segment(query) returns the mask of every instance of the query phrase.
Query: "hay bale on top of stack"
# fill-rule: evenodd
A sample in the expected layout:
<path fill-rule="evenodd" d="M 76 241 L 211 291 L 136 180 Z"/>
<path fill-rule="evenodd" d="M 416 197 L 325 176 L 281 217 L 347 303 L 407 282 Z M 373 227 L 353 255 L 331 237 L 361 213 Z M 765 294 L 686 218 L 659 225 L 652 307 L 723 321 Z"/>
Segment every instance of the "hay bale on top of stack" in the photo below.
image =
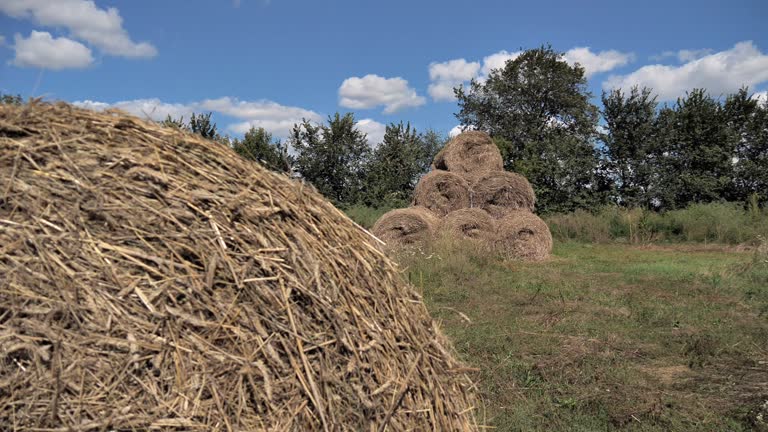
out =
<path fill-rule="evenodd" d="M 552 236 L 547 226 L 535 213 L 535 194 L 529 182 L 521 175 L 503 170 L 503 160 L 497 147 L 486 133 L 478 131 L 466 131 L 456 136 L 436 155 L 432 164 L 432 171 L 423 177 L 416 186 L 412 206 L 419 211 L 405 212 L 399 208 L 382 216 L 373 227 L 373 233 L 384 238 L 392 246 L 412 245 L 425 241 L 439 233 L 455 238 L 475 241 L 491 247 L 509 259 L 536 261 L 545 259 L 550 255 L 552 247 Z M 435 217 L 427 217 L 427 212 L 432 212 Z"/>
<path fill-rule="evenodd" d="M 476 430 L 472 384 L 419 298 L 374 241 L 314 190 L 243 159 L 221 144 L 122 114 L 93 112 L 63 104 L 34 103 L 18 107 L 0 104 L 0 410 L 0 430 L 196 430 L 273 431 Z"/>

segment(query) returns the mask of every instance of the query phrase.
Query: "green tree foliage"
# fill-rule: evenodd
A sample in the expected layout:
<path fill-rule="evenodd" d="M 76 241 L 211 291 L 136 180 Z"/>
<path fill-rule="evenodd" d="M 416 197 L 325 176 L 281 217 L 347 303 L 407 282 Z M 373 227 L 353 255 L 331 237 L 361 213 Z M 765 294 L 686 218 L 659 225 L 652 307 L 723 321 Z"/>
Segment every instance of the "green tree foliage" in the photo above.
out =
<path fill-rule="evenodd" d="M 283 145 L 279 140 L 273 140 L 272 135 L 263 128 L 258 128 L 252 127 L 245 134 L 242 140 L 237 138 L 233 140 L 232 145 L 233 149 L 241 156 L 247 159 L 258 162 L 267 168 L 276 171 L 290 173 L 295 159 L 288 152 L 287 146 Z"/>
<path fill-rule="evenodd" d="M 21 105 L 23 102 L 21 95 L 16 95 L 0 93 L 0 104 L 19 105 Z"/>
<path fill-rule="evenodd" d="M 579 65 L 570 65 L 549 46 L 525 51 L 514 60 L 509 60 L 503 68 L 492 71 L 484 83 L 473 79 L 467 92 L 461 86 L 455 90 L 460 110 L 455 116 L 462 123 L 487 132 L 505 147 L 501 149 L 506 158 L 505 167 L 525 175 L 536 190 L 538 210 L 546 212 L 594 207 L 605 199 L 606 184 L 598 168 L 599 154 L 595 146 L 597 136 L 598 108 L 591 103 L 583 68 Z"/>
<path fill-rule="evenodd" d="M 625 95 L 619 88 L 602 94 L 603 114 L 607 132 L 602 136 L 605 156 L 604 168 L 615 186 L 614 198 L 619 204 L 629 207 L 649 207 L 653 197 L 651 188 L 654 169 L 654 146 L 656 138 L 657 103 L 656 97 L 651 95 L 651 89 L 634 87 Z"/>
<path fill-rule="evenodd" d="M 746 88 L 742 88 L 739 92 L 728 97 L 723 107 L 732 142 L 735 149 L 733 200 L 746 201 L 755 198 L 759 201 L 765 203 L 768 199 L 768 104 L 759 102 L 750 97 Z"/>
<path fill-rule="evenodd" d="M 198 114 L 192 113 L 189 124 L 189 128 L 192 132 L 200 135 L 208 139 L 217 139 L 219 136 L 216 129 L 217 129 L 216 123 L 211 121 L 211 117 L 212 113 Z"/>
<path fill-rule="evenodd" d="M 656 190 L 659 204 L 665 209 L 683 208 L 689 204 L 712 202 L 727 198 L 730 194 L 733 180 L 733 159 L 735 152 L 734 144 L 729 135 L 722 106 L 703 89 L 694 89 L 684 97 L 678 99 L 674 108 L 663 108 L 659 114 L 659 138 L 656 153 L 659 159 L 657 165 L 658 172 Z"/>
<path fill-rule="evenodd" d="M 315 186 L 320 193 L 337 205 L 348 205 L 354 203 L 361 196 L 365 178 L 365 169 L 370 153 L 366 135 L 355 128 L 354 114 L 348 113 L 343 116 L 338 113 L 328 119 L 328 124 L 313 125 L 306 118 L 299 124 L 294 125 L 289 138 L 289 144 L 296 152 L 295 169 L 301 177 Z"/>
<path fill-rule="evenodd" d="M 418 134 L 409 123 L 405 125 L 401 122 L 387 125 L 383 141 L 374 151 L 366 169 L 367 173 L 364 195 L 360 198 L 368 205 L 380 206 L 388 203 L 408 201 L 417 182 L 421 175 L 427 172 L 434 156 L 445 143 L 445 139 L 431 129 L 424 134 Z"/>

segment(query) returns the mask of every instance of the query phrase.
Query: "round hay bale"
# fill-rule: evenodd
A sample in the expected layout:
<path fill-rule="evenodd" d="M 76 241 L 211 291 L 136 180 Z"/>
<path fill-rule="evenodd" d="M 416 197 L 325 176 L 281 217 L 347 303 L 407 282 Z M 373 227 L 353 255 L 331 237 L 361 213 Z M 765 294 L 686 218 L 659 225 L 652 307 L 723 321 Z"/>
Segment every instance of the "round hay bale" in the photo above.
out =
<path fill-rule="evenodd" d="M 527 261 L 540 261 L 550 257 L 553 245 L 553 240 L 548 226 L 541 218 L 527 211 L 509 211 L 504 217 L 497 221 L 497 230 L 495 243 L 497 250 L 508 259 Z"/>
<path fill-rule="evenodd" d="M 99 113 L 62 104 L 34 102 L 20 107 L 0 106 L 0 423 L 17 430 L 341 430 L 475 430 L 472 385 L 442 333 L 435 327 L 423 303 L 371 237 L 309 187 L 243 159 L 225 145 L 117 112 Z"/>
<path fill-rule="evenodd" d="M 469 185 L 464 178 L 457 174 L 445 171 L 431 171 L 420 179 L 414 190 L 413 197 L 413 205 L 427 208 L 439 216 L 443 216 L 454 210 L 470 207 L 470 192 Z"/>
<path fill-rule="evenodd" d="M 457 173 L 469 173 L 479 171 L 498 171 L 503 169 L 503 160 L 500 151 L 487 133 L 480 131 L 465 131 L 451 139 L 441 151 L 435 156 L 432 166 L 436 169 L 449 171 Z"/>
<path fill-rule="evenodd" d="M 533 212 L 535 205 L 535 194 L 528 180 L 521 175 L 505 171 L 496 171 L 494 172 L 487 172 L 475 178 L 471 186 L 472 200 L 472 207 L 481 208 L 496 218 L 502 218 L 508 211 L 523 210 Z"/>
<path fill-rule="evenodd" d="M 433 237 L 440 222 L 438 217 L 433 213 L 427 209 L 422 207 L 411 207 L 409 208 L 397 209 L 389 211 L 380 217 L 374 225 L 372 229 L 372 233 L 390 246 L 395 246 L 419 244 L 428 241 Z"/>
<path fill-rule="evenodd" d="M 480 209 L 474 208 L 467 208 L 450 212 L 442 219 L 439 228 L 439 232 L 443 233 L 452 238 L 466 240 L 471 240 L 485 242 L 489 241 L 495 236 L 496 230 L 495 220 L 486 212 Z"/>

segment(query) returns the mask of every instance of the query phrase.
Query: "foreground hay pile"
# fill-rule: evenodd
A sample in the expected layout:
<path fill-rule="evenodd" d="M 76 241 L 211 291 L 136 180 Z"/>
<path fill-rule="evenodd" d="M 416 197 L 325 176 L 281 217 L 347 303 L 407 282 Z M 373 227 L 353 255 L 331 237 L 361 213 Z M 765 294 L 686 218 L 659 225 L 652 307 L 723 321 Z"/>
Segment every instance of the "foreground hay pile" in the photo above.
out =
<path fill-rule="evenodd" d="M 243 160 L 222 145 L 121 114 L 91 112 L 66 105 L 35 102 L 21 107 L 0 106 L 0 422 L 2 430 L 271 430 L 476 430 L 470 382 L 422 303 L 371 239 L 313 190 Z"/>
<path fill-rule="evenodd" d="M 533 213 L 535 206 L 535 193 L 526 178 L 518 174 L 504 171 L 502 157 L 497 147 L 486 133 L 478 131 L 467 131 L 456 136 L 437 154 L 432 164 L 432 171 L 423 177 L 414 189 L 413 208 L 393 210 L 382 216 L 373 227 L 373 233 L 393 247 L 421 243 L 439 234 L 454 238 L 472 241 L 501 253 L 504 257 L 514 260 L 539 261 L 548 258 L 552 249 L 552 236 L 546 224 Z M 426 212 L 432 212 L 434 217 L 442 218 L 438 223 L 427 223 Z"/>

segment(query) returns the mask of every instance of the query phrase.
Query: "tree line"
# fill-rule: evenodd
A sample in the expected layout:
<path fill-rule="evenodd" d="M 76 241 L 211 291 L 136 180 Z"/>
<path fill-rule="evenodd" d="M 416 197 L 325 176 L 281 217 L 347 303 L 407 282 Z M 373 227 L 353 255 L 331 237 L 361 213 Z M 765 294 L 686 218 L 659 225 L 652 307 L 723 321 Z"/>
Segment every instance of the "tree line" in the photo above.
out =
<path fill-rule="evenodd" d="M 657 210 L 679 209 L 691 204 L 721 201 L 768 202 L 768 104 L 756 101 L 745 87 L 732 94 L 714 96 L 697 87 L 670 104 L 660 104 L 650 88 L 602 91 L 600 108 L 594 104 L 582 65 L 568 63 L 550 45 L 524 51 L 487 77 L 454 89 L 458 104 L 457 120 L 466 127 L 488 132 L 501 151 L 507 169 L 527 176 L 537 195 L 537 213 L 569 212 L 578 209 L 592 210 L 608 204 Z M 355 125 L 354 113 L 337 113 L 318 125 L 305 119 L 294 125 L 285 141 L 277 140 L 263 128 L 252 127 L 241 139 L 221 135 L 209 114 L 193 114 L 189 120 L 167 118 L 163 124 L 178 127 L 227 144 L 246 159 L 256 160 L 267 168 L 305 179 L 339 207 L 360 204 L 371 206 L 397 205 L 408 201 L 419 178 L 428 171 L 434 154 L 446 143 L 448 138 L 433 130 L 418 132 L 408 123 L 389 123 L 382 142 L 375 148 Z M 20 103 L 21 97 L 4 95 L 2 103 Z"/>

